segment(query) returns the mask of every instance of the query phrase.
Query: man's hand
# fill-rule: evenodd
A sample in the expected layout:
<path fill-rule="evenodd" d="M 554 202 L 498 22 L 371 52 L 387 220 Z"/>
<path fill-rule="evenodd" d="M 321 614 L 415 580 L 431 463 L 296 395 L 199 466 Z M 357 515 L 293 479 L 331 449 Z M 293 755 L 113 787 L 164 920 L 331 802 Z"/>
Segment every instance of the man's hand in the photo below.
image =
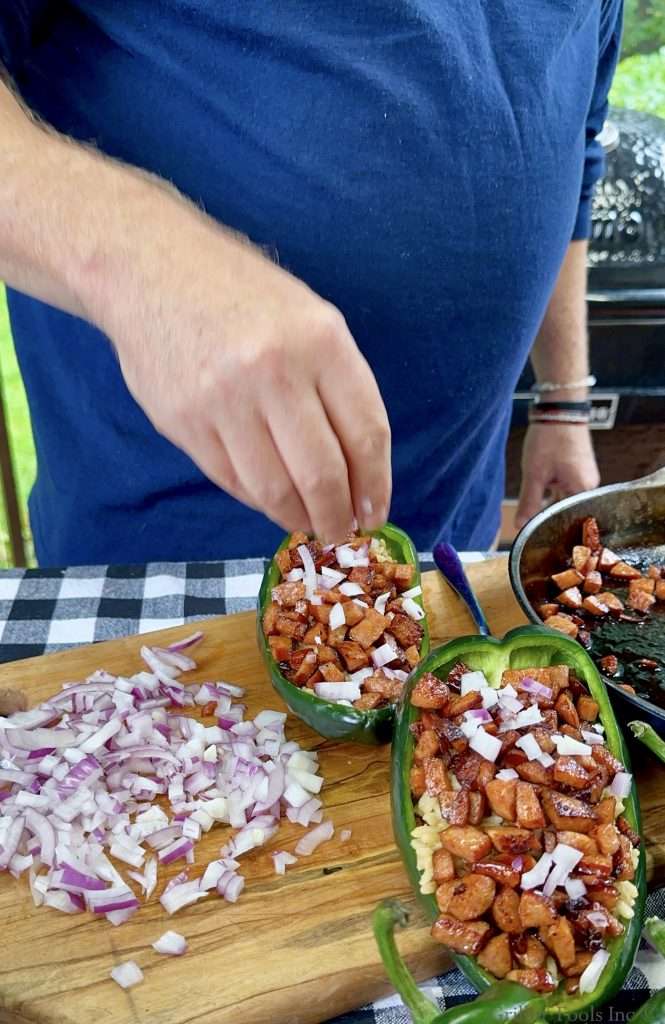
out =
<path fill-rule="evenodd" d="M 356 518 L 362 527 L 375 528 L 387 519 L 391 489 L 389 424 L 376 381 L 338 310 L 263 256 L 259 250 L 230 233 L 163 182 L 46 131 L 30 120 L 6 87 L 0 86 L 0 278 L 29 294 L 91 321 L 105 332 L 115 346 L 127 385 L 156 428 L 187 453 L 212 481 L 288 529 L 311 530 L 326 541 L 342 540 Z"/>
<path fill-rule="evenodd" d="M 518 529 L 542 509 L 547 491 L 552 501 L 599 486 L 600 477 L 592 445 L 590 430 L 586 426 L 580 425 L 545 423 L 537 424 L 529 425 L 522 452 L 522 482 L 515 523 Z"/>

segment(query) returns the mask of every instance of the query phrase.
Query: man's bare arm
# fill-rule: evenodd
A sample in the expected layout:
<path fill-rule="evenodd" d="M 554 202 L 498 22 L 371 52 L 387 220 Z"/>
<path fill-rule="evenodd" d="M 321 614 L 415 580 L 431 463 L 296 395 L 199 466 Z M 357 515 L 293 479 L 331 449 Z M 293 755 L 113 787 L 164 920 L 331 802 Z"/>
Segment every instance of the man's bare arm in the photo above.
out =
<path fill-rule="evenodd" d="M 589 429 L 581 425 L 535 423 L 528 428 L 522 455 L 522 484 L 516 519 L 518 528 L 539 511 L 548 490 L 555 499 L 598 486 L 599 476 Z M 574 241 L 569 246 L 542 324 L 531 353 L 531 359 L 537 380 L 563 383 L 584 379 L 589 372 L 586 302 L 586 267 L 587 241 Z M 577 401 L 587 398 L 587 389 L 583 387 L 547 393 L 547 400 Z"/>
<path fill-rule="evenodd" d="M 390 495 L 390 434 L 385 410 L 373 375 L 351 336 L 340 313 L 299 281 L 267 260 L 257 249 L 227 231 L 161 181 L 110 160 L 35 123 L 6 86 L 0 85 L 0 277 L 16 288 L 94 323 L 107 334 L 115 346 L 128 387 L 159 431 L 188 453 L 215 483 L 289 529 L 310 529 L 331 541 L 342 537 L 356 517 L 364 527 L 378 526 L 387 517 Z"/>

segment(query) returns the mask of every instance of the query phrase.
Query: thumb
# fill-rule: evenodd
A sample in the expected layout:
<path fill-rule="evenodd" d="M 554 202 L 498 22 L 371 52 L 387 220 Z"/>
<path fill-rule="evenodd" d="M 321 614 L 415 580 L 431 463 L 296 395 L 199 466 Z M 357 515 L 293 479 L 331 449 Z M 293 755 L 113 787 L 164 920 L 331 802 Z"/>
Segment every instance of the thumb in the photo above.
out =
<path fill-rule="evenodd" d="M 523 476 L 515 519 L 515 527 L 520 530 L 529 519 L 541 510 L 545 493 L 546 482 L 542 479 L 531 474 Z"/>

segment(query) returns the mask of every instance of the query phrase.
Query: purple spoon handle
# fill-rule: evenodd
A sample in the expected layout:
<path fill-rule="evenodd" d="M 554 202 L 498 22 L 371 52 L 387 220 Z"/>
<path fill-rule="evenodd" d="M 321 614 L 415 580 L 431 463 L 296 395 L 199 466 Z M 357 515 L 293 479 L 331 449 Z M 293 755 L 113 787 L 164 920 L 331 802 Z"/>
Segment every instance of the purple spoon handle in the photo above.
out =
<path fill-rule="evenodd" d="M 458 554 L 453 546 L 445 542 L 439 542 L 434 546 L 433 553 L 434 560 L 439 570 L 447 582 L 466 605 L 481 635 L 490 636 L 491 632 L 486 618 L 467 577 Z"/>

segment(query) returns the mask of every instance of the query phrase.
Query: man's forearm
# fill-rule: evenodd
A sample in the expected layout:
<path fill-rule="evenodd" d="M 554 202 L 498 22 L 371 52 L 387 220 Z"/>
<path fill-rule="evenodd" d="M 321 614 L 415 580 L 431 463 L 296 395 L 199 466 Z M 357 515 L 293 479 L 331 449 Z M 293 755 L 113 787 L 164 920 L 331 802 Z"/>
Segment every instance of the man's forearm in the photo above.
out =
<path fill-rule="evenodd" d="M 570 244 L 560 271 L 555 288 L 531 353 L 531 360 L 537 380 L 563 383 L 582 379 L 589 374 L 586 299 L 587 271 L 586 267 L 587 245 L 586 241 L 575 241 Z M 547 393 L 547 400 L 579 400 L 587 397 L 587 388 Z"/>

